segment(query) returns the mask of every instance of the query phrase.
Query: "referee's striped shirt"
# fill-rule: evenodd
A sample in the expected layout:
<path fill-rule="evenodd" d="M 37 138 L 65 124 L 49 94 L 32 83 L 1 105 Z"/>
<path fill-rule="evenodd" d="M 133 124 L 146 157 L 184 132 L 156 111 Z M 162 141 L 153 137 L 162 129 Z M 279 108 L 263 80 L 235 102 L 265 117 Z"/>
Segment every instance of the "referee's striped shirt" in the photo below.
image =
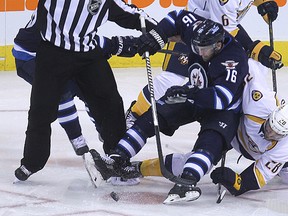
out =
<path fill-rule="evenodd" d="M 133 6 L 127 4 L 121 0 L 39 0 L 38 7 L 38 14 L 37 21 L 43 39 L 52 43 L 56 46 L 69 50 L 79 52 L 86 52 L 95 48 L 97 44 L 96 36 L 98 27 L 104 24 L 108 20 L 116 23 L 120 26 L 125 28 L 141 30 L 139 18 L 140 14 L 145 14 L 147 29 L 152 28 L 157 24 L 156 21 L 151 18 L 141 10 Z"/>

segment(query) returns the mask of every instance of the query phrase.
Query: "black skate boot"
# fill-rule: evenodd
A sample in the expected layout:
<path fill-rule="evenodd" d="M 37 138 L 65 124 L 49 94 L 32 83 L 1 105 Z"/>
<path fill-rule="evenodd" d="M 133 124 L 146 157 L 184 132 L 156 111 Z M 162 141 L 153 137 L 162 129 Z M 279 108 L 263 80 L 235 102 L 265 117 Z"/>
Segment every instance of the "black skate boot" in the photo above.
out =
<path fill-rule="evenodd" d="M 17 182 L 17 180 L 20 181 L 18 180 L 22 181 L 26 181 L 29 177 L 31 174 L 32 176 L 32 172 L 27 169 L 24 165 L 21 165 L 20 167 L 15 170 L 15 175 L 17 179 L 13 182 Z"/>
<path fill-rule="evenodd" d="M 114 170 L 113 164 L 114 162 L 115 161 L 108 157 L 103 157 L 94 149 L 92 149 L 88 151 L 91 155 L 93 159 L 94 163 L 94 165 L 97 170 L 100 174 L 104 180 L 108 180 L 111 176 L 116 176 L 117 174 Z"/>
<path fill-rule="evenodd" d="M 193 201 L 197 199 L 201 196 L 201 191 L 199 187 L 196 187 L 196 181 L 195 177 L 190 174 L 184 173 L 186 174 L 182 174 L 182 178 L 188 179 L 195 182 L 195 184 L 189 185 L 179 184 L 175 184 L 173 188 L 169 191 L 168 196 L 163 203 L 166 204 L 168 204 L 180 202 L 186 202 Z"/>
<path fill-rule="evenodd" d="M 111 158 L 113 161 L 114 159 L 113 167 L 116 173 L 116 176 L 121 177 L 124 179 L 131 179 L 135 178 L 142 177 L 142 175 L 140 171 L 138 166 L 133 164 L 133 165 L 131 164 L 129 159 L 125 159 L 118 154 L 112 154 L 108 157 Z"/>

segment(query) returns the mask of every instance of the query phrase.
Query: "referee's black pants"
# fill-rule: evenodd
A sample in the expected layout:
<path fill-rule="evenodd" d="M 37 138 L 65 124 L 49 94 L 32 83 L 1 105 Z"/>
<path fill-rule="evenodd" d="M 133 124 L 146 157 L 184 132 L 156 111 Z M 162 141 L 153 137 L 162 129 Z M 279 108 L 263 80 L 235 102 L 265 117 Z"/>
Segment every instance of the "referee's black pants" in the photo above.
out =
<path fill-rule="evenodd" d="M 83 92 L 84 98 L 88 105 L 91 113 L 100 127 L 100 134 L 104 141 L 103 146 L 105 153 L 109 153 L 123 136 L 126 129 L 123 104 L 122 99 L 118 92 L 116 82 L 110 66 L 99 47 L 90 52 L 71 52 L 42 41 L 37 52 L 35 77 L 32 86 L 30 106 L 24 151 L 24 156 L 21 161 L 21 165 L 25 165 L 26 168 L 33 173 L 36 172 L 44 167 L 50 155 L 51 124 L 57 117 L 58 106 L 61 94 L 68 80 L 75 79 L 81 91 Z"/>

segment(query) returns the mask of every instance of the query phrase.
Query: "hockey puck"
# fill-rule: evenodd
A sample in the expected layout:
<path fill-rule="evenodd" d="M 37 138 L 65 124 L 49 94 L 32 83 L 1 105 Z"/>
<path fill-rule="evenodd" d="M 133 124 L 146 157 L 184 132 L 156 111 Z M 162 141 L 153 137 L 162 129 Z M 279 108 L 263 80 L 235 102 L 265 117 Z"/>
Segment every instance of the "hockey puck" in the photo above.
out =
<path fill-rule="evenodd" d="M 120 199 L 118 194 L 113 191 L 113 192 L 110 193 L 110 195 L 113 199 L 113 201 L 114 199 L 117 203 L 119 200 Z"/>

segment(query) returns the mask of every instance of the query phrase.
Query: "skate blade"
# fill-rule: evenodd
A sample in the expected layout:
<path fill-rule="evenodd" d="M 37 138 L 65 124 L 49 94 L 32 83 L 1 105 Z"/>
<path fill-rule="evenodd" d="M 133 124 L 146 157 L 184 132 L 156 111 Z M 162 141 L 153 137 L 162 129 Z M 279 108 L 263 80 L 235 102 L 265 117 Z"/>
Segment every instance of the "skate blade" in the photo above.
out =
<path fill-rule="evenodd" d="M 180 203 L 188 202 L 197 200 L 201 195 L 201 193 L 200 192 L 196 190 L 197 191 L 192 191 L 186 192 L 185 197 L 181 197 L 177 194 L 172 194 L 168 195 L 168 197 L 164 200 L 163 204 L 167 204 Z"/>
<path fill-rule="evenodd" d="M 85 167 L 86 170 L 88 174 L 92 184 L 96 187 L 95 188 L 99 187 L 99 186 L 103 180 L 102 176 L 98 170 L 96 169 L 92 155 L 89 152 L 82 155 L 82 156 Z"/>
<path fill-rule="evenodd" d="M 19 179 L 15 177 L 14 181 L 11 183 L 16 184 L 20 182 L 22 181 L 20 180 Z"/>

